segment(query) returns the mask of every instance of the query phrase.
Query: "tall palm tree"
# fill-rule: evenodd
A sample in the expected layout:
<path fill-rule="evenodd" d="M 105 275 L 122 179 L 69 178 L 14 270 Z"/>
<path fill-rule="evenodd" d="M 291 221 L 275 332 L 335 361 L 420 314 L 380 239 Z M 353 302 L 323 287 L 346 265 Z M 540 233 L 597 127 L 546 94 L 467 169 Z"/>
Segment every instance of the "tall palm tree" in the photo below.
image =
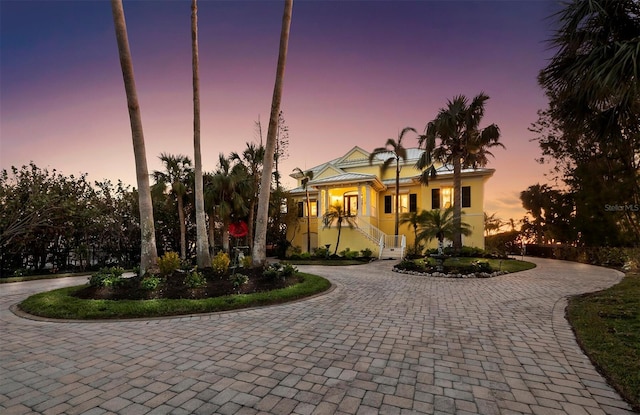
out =
<path fill-rule="evenodd" d="M 196 232 L 196 247 L 197 265 L 201 268 L 206 268 L 211 266 L 211 260 L 208 243 L 204 205 L 203 180 L 202 163 L 201 159 L 200 114 L 199 68 L 198 37 L 197 10 L 197 0 L 193 0 L 191 8 L 192 59 L 193 85 L 194 129 L 194 160 L 195 194 Z"/>
<path fill-rule="evenodd" d="M 157 254 L 152 204 L 144 138 L 140 110 L 137 95 L 131 56 L 123 7 L 122 0 L 112 0 L 111 3 L 119 54 L 126 94 L 131 127 L 138 189 L 141 237 L 141 254 L 140 271 L 142 275 L 157 268 Z"/>
<path fill-rule="evenodd" d="M 425 128 L 425 133 L 419 137 L 419 144 L 425 151 L 417 164 L 418 169 L 429 168 L 433 173 L 432 158 L 440 162 L 453 165 L 453 182 L 454 212 L 453 222 L 458 229 L 461 225 L 461 168 L 471 168 L 484 167 L 488 162 L 488 156 L 493 156 L 489 149 L 497 146 L 504 148 L 503 144 L 499 142 L 500 131 L 497 125 L 493 124 L 481 129 L 479 125 L 484 115 L 485 109 L 485 103 L 490 97 L 481 92 L 469 104 L 466 96 L 460 95 L 448 101 L 446 108 L 442 108 L 435 119 L 429 122 Z M 459 252 L 462 246 L 462 232 L 456 232 L 453 238 L 454 251 Z"/>
<path fill-rule="evenodd" d="M 166 171 L 154 171 L 153 176 L 156 182 L 155 188 L 163 192 L 168 186 L 176 201 L 179 219 L 180 233 L 180 254 L 182 259 L 186 259 L 186 224 L 184 204 L 184 198 L 187 193 L 187 185 L 190 181 L 190 175 L 192 174 L 191 161 L 187 156 L 181 155 L 174 156 L 163 152 L 159 157 Z"/>
<path fill-rule="evenodd" d="M 334 220 L 336 221 L 337 227 L 337 237 L 336 246 L 334 251 L 334 255 L 336 255 L 338 250 L 341 234 L 341 230 L 344 222 L 346 222 L 349 228 L 354 228 L 355 224 L 350 216 L 346 214 L 341 203 L 337 201 L 334 205 L 330 206 L 329 210 L 323 215 L 323 219 L 325 224 L 325 228 L 330 227 Z"/>
<path fill-rule="evenodd" d="M 309 180 L 313 180 L 314 173 L 310 170 L 304 173 L 300 168 L 296 167 L 294 170 L 295 173 L 302 176 L 301 183 L 302 186 L 305 191 L 306 202 L 307 208 L 307 252 L 311 252 L 311 235 L 310 228 L 311 208 L 308 187 Z"/>
<path fill-rule="evenodd" d="M 262 144 L 256 145 L 257 144 L 247 142 L 245 149 L 241 155 L 235 152 L 231 152 L 230 160 L 243 163 L 247 170 L 250 180 L 251 188 L 247 189 L 249 193 L 249 206 L 248 229 L 248 242 L 249 246 L 253 246 L 254 234 L 255 213 L 262 173 L 262 167 L 264 159 L 265 149 Z"/>
<path fill-rule="evenodd" d="M 422 210 L 422 220 L 419 226 L 419 230 L 417 236 L 419 240 L 425 240 L 429 241 L 433 239 L 438 239 L 438 251 L 442 254 L 444 238 L 452 240 L 458 232 L 466 236 L 471 235 L 471 227 L 467 224 L 461 221 L 460 225 L 456 225 L 454 221 L 454 208 L 450 207 L 444 210 L 437 209 L 428 211 Z"/>
<path fill-rule="evenodd" d="M 418 228 L 425 220 L 426 211 L 424 210 L 421 212 L 406 212 L 401 215 L 400 220 L 400 225 L 408 224 L 413 228 L 414 232 L 414 254 L 419 254 L 418 249 L 419 243 L 420 241 L 418 237 Z"/>
<path fill-rule="evenodd" d="M 275 150 L 275 142 L 277 138 L 278 116 L 280 109 L 289 36 L 293 4 L 293 0 L 285 0 L 285 4 L 281 30 L 277 68 L 266 144 L 262 178 L 260 188 L 256 221 L 256 229 L 254 243 L 252 251 L 253 266 L 259 266 L 264 264 L 266 260 L 266 241 L 269 207 L 269 203 L 271 188 L 271 177 L 273 169 L 273 161 Z"/>
<path fill-rule="evenodd" d="M 399 133 L 397 141 L 391 138 L 388 139 L 384 147 L 375 148 L 369 157 L 369 164 L 372 164 L 374 159 L 380 155 L 385 155 L 390 153 L 390 155 L 383 163 L 381 167 L 381 173 L 383 174 L 387 169 L 391 163 L 395 162 L 396 173 L 395 178 L 395 220 L 394 235 L 399 235 L 399 189 L 400 173 L 401 169 L 400 164 L 400 160 L 406 160 L 407 155 L 406 150 L 402 143 L 404 136 L 411 131 L 416 133 L 415 129 L 411 127 L 406 127 Z"/>

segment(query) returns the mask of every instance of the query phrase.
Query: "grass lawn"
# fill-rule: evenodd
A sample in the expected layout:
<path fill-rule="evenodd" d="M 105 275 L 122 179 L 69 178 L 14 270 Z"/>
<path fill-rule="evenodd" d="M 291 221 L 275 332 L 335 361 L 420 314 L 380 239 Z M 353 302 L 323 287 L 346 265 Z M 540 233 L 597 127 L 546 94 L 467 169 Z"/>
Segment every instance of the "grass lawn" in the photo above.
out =
<path fill-rule="evenodd" d="M 570 300 L 567 313 L 570 322 L 582 347 L 594 363 L 624 398 L 633 405 L 635 410 L 640 411 L 640 272 L 631 272 L 617 285 L 603 291 L 575 297 Z"/>
<path fill-rule="evenodd" d="M 200 300 L 184 299 L 126 300 L 85 300 L 70 295 L 86 286 L 85 285 L 60 289 L 33 295 L 20 303 L 19 308 L 28 313 L 44 317 L 66 319 L 104 319 L 154 317 L 180 315 L 230 310 L 266 305 L 278 304 L 313 295 L 327 290 L 332 285 L 329 281 L 321 277 L 309 274 L 299 273 L 303 278 L 303 282 L 289 287 L 266 292 L 210 298 Z"/>
<path fill-rule="evenodd" d="M 294 265 L 311 265 L 334 266 L 357 265 L 365 264 L 369 262 L 355 259 L 333 259 L 311 258 L 308 259 L 287 259 L 283 261 Z"/>
<path fill-rule="evenodd" d="M 511 273 L 531 269 L 537 266 L 533 263 L 519 260 L 509 259 L 504 260 L 496 259 L 474 258 L 460 257 L 462 258 L 448 258 L 444 263 L 445 266 L 463 265 L 463 266 L 470 265 L 474 262 L 478 261 L 481 262 L 488 262 L 492 269 L 499 271 L 506 271 Z M 435 260 L 431 257 L 432 264 L 435 264 Z"/>
<path fill-rule="evenodd" d="M 477 261 L 482 262 L 488 262 L 492 269 L 496 271 L 506 271 L 510 273 L 522 271 L 535 268 L 535 264 L 530 262 L 512 259 L 507 259 L 503 260 L 497 259 L 491 259 L 472 257 L 460 257 L 458 258 L 447 258 L 444 262 L 444 266 L 450 267 L 461 266 L 470 266 L 472 263 Z M 424 263 L 428 262 L 429 265 L 434 266 L 436 262 L 434 258 L 416 259 L 416 263 Z"/>

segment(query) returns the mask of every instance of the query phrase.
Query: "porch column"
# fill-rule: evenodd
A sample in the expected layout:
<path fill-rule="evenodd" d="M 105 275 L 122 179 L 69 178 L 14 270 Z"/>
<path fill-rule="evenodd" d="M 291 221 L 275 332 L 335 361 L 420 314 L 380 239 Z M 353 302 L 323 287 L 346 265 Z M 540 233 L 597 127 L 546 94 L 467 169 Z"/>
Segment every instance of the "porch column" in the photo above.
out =
<path fill-rule="evenodd" d="M 365 190 L 366 210 L 367 216 L 371 217 L 372 216 L 371 195 L 371 186 L 366 184 L 365 189 Z"/>
<path fill-rule="evenodd" d="M 360 183 L 358 186 L 358 216 L 364 216 L 365 212 L 363 201 L 362 186 Z"/>
<path fill-rule="evenodd" d="M 328 212 L 329 211 L 330 203 L 329 189 L 328 188 L 324 191 L 325 195 L 324 202 L 325 206 L 325 210 L 324 210 L 323 214 Z"/>

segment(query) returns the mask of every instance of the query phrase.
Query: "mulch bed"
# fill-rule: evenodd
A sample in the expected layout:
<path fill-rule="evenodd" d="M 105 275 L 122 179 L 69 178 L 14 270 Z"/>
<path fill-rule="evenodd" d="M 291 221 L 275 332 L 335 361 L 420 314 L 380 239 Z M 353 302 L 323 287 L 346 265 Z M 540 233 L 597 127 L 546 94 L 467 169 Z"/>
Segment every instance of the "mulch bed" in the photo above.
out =
<path fill-rule="evenodd" d="M 243 269 L 237 272 L 249 277 L 248 283 L 235 287 L 229 275 L 221 276 L 216 276 L 212 274 L 205 274 L 208 283 L 204 286 L 197 288 L 189 288 L 183 283 L 187 273 L 178 271 L 164 278 L 162 283 L 154 290 L 146 290 L 139 287 L 139 280 L 135 278 L 124 278 L 122 285 L 115 287 L 94 287 L 88 286 L 76 292 L 74 296 L 84 299 L 109 300 L 135 300 L 158 299 L 201 299 L 236 294 L 245 294 L 268 291 L 287 287 L 301 282 L 301 277 L 293 276 L 285 279 L 264 277 L 261 269 Z"/>

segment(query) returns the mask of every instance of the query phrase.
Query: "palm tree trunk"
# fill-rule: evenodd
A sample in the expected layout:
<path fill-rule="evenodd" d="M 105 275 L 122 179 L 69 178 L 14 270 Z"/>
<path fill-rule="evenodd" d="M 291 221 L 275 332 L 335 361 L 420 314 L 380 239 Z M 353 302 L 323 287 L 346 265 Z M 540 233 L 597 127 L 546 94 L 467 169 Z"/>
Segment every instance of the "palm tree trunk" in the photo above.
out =
<path fill-rule="evenodd" d="M 253 265 L 258 266 L 263 265 L 266 261 L 266 239 L 268 220 L 268 212 L 271 187 L 271 181 L 276 137 L 284 77 L 292 10 L 293 4 L 293 0 L 285 0 L 285 5 L 282 22 L 276 78 L 274 88 L 267 138 L 261 183 L 258 202 L 258 207 L 256 221 L 256 232 L 252 254 Z"/>
<path fill-rule="evenodd" d="M 192 45 L 193 94 L 194 118 L 194 160 L 195 190 L 196 233 L 196 244 L 197 266 L 201 268 L 211 267 L 211 260 L 208 244 L 204 204 L 203 179 L 201 155 L 200 130 L 200 105 L 199 82 L 198 28 L 197 27 L 197 0 L 192 0 L 192 7 L 191 23 Z"/>
<path fill-rule="evenodd" d="M 256 199 L 254 196 L 251 200 L 248 221 L 248 246 L 253 246 L 254 240 L 254 229 L 255 217 L 256 203 Z"/>
<path fill-rule="evenodd" d="M 308 189 L 305 189 L 306 196 L 307 210 L 307 252 L 311 253 L 310 252 L 311 245 L 310 226 L 310 218 L 311 218 L 310 214 L 311 212 L 309 194 Z"/>
<path fill-rule="evenodd" d="M 185 260 L 186 256 L 186 229 L 184 209 L 184 205 L 183 200 L 181 195 L 177 195 L 178 213 L 180 225 L 180 251 L 181 259 Z"/>
<path fill-rule="evenodd" d="M 223 251 L 229 253 L 231 256 L 230 248 L 229 223 L 230 222 L 225 220 L 223 223 L 222 238 L 222 245 Z"/>
<path fill-rule="evenodd" d="M 395 219 L 394 236 L 395 244 L 397 247 L 397 240 L 399 232 L 399 180 L 400 172 L 398 164 L 399 162 L 397 159 L 396 164 L 396 176 L 395 191 L 396 195 L 395 206 Z"/>
<path fill-rule="evenodd" d="M 453 206 L 454 208 L 453 221 L 455 232 L 454 231 L 453 247 L 455 254 L 459 253 L 462 247 L 461 220 L 461 160 L 459 155 L 454 157 L 453 162 L 454 171 L 453 182 L 454 189 L 453 190 L 453 196 L 454 200 Z"/>
<path fill-rule="evenodd" d="M 212 213 L 207 216 L 209 216 L 208 231 L 208 236 L 210 255 L 214 253 L 213 252 L 215 245 L 214 233 L 215 229 L 215 219 L 213 211 Z"/>
<path fill-rule="evenodd" d="M 341 232 L 341 221 L 340 217 L 337 221 L 337 232 L 338 230 L 336 245 L 334 252 L 334 255 L 336 255 L 338 250 L 340 240 Z"/>
<path fill-rule="evenodd" d="M 140 223 L 141 233 L 141 254 L 140 271 L 142 275 L 157 268 L 157 254 L 153 213 L 146 156 L 146 152 L 140 111 L 136 89 L 132 62 L 123 7 L 122 0 L 112 0 L 111 3 L 120 60 L 126 92 L 128 109 L 131 125 L 139 200 Z"/>

